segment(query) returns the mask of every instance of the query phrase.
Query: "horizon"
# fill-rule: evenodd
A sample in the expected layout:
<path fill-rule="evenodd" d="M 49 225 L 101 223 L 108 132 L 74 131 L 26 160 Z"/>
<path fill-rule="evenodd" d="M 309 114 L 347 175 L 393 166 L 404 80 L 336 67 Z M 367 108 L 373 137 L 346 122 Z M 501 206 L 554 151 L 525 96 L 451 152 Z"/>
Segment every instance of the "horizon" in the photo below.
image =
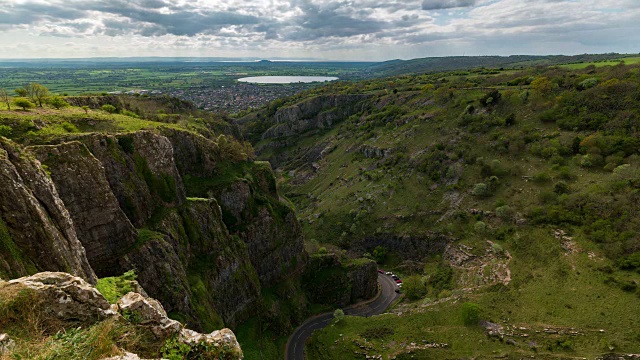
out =
<path fill-rule="evenodd" d="M 377 61 L 371 60 L 351 60 L 329 59 L 286 58 L 234 57 L 189 56 L 107 56 L 85 57 L 61 57 L 53 58 L 43 57 L 21 58 L 0 58 L 0 62 L 41 61 L 58 61 L 63 62 L 67 61 L 128 60 L 138 60 L 143 59 L 156 60 L 168 60 L 172 59 L 176 61 L 195 59 L 209 60 L 205 62 L 248 62 L 248 63 L 265 61 L 272 62 L 317 62 L 372 63 L 379 63 L 395 61 L 409 61 L 413 60 L 434 58 L 489 57 L 498 57 L 505 58 L 522 56 L 531 57 L 568 57 L 584 55 L 618 55 L 622 58 L 640 55 L 640 52 L 627 53 L 607 52 L 605 53 L 556 54 L 543 54 L 539 55 L 529 54 L 489 55 L 461 55 L 439 56 L 431 56 L 416 58 L 391 58 Z"/>
<path fill-rule="evenodd" d="M 79 59 L 113 57 L 209 57 L 313 59 L 356 62 L 458 56 L 506 56 L 525 53 L 538 56 L 561 53 L 567 54 L 636 53 L 640 37 L 640 2 L 632 0 L 612 0 L 605 3 L 595 0 L 392 0 L 382 3 L 371 0 L 257 0 L 250 3 L 240 0 L 218 1 L 149 0 L 128 1 L 122 0 L 49 0 L 8 0 L 0 13 L 0 59 Z"/>

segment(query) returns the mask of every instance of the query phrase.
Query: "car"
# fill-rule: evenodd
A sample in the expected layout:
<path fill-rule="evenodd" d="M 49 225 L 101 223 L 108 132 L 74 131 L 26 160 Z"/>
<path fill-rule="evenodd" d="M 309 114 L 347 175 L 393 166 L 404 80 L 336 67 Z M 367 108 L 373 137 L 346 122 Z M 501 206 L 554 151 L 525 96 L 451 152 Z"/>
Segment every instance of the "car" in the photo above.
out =
<path fill-rule="evenodd" d="M 401 292 L 399 288 L 397 289 L 395 289 L 396 294 L 397 293 L 400 293 Z"/>
<path fill-rule="evenodd" d="M 383 270 L 382 269 L 378 269 L 378 273 L 383 274 L 385 274 Z"/>
<path fill-rule="evenodd" d="M 398 288 L 402 288 L 402 283 L 397 283 Z"/>
<path fill-rule="evenodd" d="M 395 280 L 397 284 L 401 284 L 402 282 L 402 280 L 401 279 L 397 279 Z"/>
<path fill-rule="evenodd" d="M 384 274 L 389 275 L 393 275 L 392 272 L 387 272 Z"/>
<path fill-rule="evenodd" d="M 390 276 L 395 280 L 396 280 L 400 279 L 395 275 Z"/>

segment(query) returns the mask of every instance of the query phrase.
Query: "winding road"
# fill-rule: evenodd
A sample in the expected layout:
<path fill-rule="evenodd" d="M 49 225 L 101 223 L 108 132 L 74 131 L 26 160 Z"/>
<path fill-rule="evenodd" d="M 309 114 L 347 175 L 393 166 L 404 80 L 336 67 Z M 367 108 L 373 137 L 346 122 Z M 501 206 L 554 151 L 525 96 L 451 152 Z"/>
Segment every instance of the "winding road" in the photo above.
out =
<path fill-rule="evenodd" d="M 353 305 L 343 309 L 345 315 L 369 317 L 368 316 L 381 314 L 401 295 L 394 292 L 397 287 L 395 281 L 389 276 L 378 273 L 378 279 L 381 289 L 380 295 L 373 301 Z M 309 319 L 297 328 L 291 336 L 287 345 L 285 356 L 285 360 L 304 360 L 304 349 L 306 340 L 310 337 L 315 330 L 321 329 L 330 324 L 334 314 L 331 312 L 315 316 Z"/>

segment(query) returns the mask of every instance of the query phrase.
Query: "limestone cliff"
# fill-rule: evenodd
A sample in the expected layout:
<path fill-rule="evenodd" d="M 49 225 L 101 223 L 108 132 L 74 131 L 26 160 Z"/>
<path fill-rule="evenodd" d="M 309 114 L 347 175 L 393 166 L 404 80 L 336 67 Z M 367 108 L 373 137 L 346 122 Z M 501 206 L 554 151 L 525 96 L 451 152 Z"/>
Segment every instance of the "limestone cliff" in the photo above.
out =
<path fill-rule="evenodd" d="M 71 217 L 59 196 L 54 185 L 40 165 L 38 161 L 30 156 L 20 146 L 5 139 L 0 137 L 0 265 L 0 273 L 7 277 L 14 277 L 45 270 L 64 270 L 81 277 L 92 283 L 97 279 L 88 262 L 84 248 L 78 239 Z"/>
<path fill-rule="evenodd" d="M 292 209 L 279 197 L 270 165 L 242 160 L 225 152 L 225 148 L 201 136 L 184 131 L 164 129 L 165 136 L 149 131 L 113 135 L 99 134 L 76 135 L 57 140 L 57 144 L 27 148 L 25 154 L 39 158 L 43 165 L 33 158 L 31 172 L 38 170 L 43 184 L 36 190 L 56 198 L 61 211 L 66 213 L 64 234 L 72 234 L 83 256 L 86 248 L 85 266 L 91 274 L 75 273 L 93 281 L 92 267 L 101 277 L 117 275 L 134 268 L 141 284 L 150 295 L 160 300 L 169 313 L 197 329 L 213 329 L 223 325 L 234 326 L 256 314 L 261 305 L 261 287 L 270 286 L 301 269 L 306 260 L 300 227 Z M 5 256 L 8 276 L 30 274 L 41 268 L 23 269 L 14 260 L 15 256 Z M 65 270 L 69 268 L 54 262 L 45 270 Z M 39 263 L 37 257 L 30 254 L 22 264 Z M 24 246 L 18 245 L 13 248 L 23 251 Z M 51 247 L 60 246 L 52 240 Z M 7 206 L 16 205 L 7 200 Z M 9 229 L 16 226 L 12 220 Z"/>
<path fill-rule="evenodd" d="M 355 302 L 373 297 L 377 290 L 377 267 L 374 261 L 366 259 L 359 259 L 348 261 L 343 261 L 333 254 L 317 255 L 311 257 L 303 276 L 303 285 L 313 302 L 322 304 L 344 306 Z"/>
<path fill-rule="evenodd" d="M 365 101 L 371 97 L 369 95 L 353 94 L 339 94 L 335 95 L 321 95 L 310 98 L 296 104 L 279 108 L 272 116 L 262 113 L 252 114 L 238 120 L 237 123 L 243 130 L 245 136 L 250 139 L 269 139 L 294 136 L 312 130 L 331 128 L 334 124 L 347 118 L 363 110 Z"/>
<path fill-rule="evenodd" d="M 30 148 L 49 172 L 59 194 L 71 216 L 78 236 L 87 253 L 87 257 L 96 274 L 100 277 L 118 275 L 122 273 L 124 269 L 116 265 L 118 261 L 135 243 L 137 236 L 137 232 L 120 207 L 108 183 L 102 163 L 94 157 L 81 142 L 70 142 L 55 146 L 42 146 Z"/>

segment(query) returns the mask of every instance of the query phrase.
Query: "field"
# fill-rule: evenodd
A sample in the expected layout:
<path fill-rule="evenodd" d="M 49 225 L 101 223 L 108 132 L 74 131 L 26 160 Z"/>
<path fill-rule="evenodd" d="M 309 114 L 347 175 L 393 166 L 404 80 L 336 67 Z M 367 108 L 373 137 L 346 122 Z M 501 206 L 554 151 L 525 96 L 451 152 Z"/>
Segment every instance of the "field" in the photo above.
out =
<path fill-rule="evenodd" d="M 54 93 L 74 95 L 86 93 L 97 93 L 114 91 L 149 90 L 169 91 L 194 87 L 207 87 L 216 88 L 233 85 L 236 79 L 247 76 L 291 75 L 296 76 L 311 75 L 334 76 L 344 79 L 353 78 L 355 73 L 371 63 L 309 62 L 198 62 L 185 61 L 165 62 L 82 62 L 78 63 L 62 61 L 46 62 L 32 62 L 0 61 L 0 86 L 9 89 L 13 89 L 31 82 L 37 82 L 46 86 Z"/>
<path fill-rule="evenodd" d="M 614 66 L 619 64 L 622 62 L 627 65 L 632 65 L 640 63 L 640 57 L 627 57 L 623 58 L 610 60 L 597 61 L 593 62 L 577 63 L 561 65 L 561 67 L 569 69 L 583 69 L 587 67 L 592 65 L 597 67 L 608 66 Z"/>

